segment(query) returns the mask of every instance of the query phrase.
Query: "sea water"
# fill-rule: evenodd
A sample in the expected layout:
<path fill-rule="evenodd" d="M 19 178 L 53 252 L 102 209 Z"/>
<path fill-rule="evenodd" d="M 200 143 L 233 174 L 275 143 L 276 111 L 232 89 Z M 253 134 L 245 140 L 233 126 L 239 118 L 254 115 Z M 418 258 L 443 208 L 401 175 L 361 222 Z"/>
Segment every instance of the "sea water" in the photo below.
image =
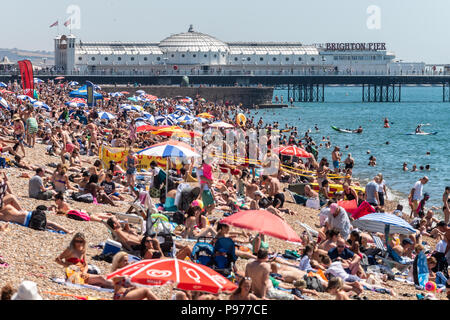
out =
<path fill-rule="evenodd" d="M 287 109 L 252 110 L 251 114 L 255 116 L 255 122 L 261 116 L 266 123 L 276 121 L 280 122 L 280 128 L 284 128 L 285 124 L 297 126 L 299 134 L 303 135 L 307 130 L 311 130 L 310 135 L 317 144 L 322 143 L 322 137 L 330 138 L 332 145 L 330 149 L 323 148 L 319 150 L 319 158 L 327 157 L 331 163 L 331 153 L 336 145 L 341 147 L 343 162 L 349 152 L 355 160 L 354 176 L 359 178 L 364 186 L 376 174 L 382 172 L 391 195 L 404 201 L 416 181 L 425 175 L 431 179 L 423 189 L 430 194 L 429 206 L 442 207 L 442 196 L 445 187 L 450 185 L 450 102 L 442 102 L 442 87 L 414 87 L 402 86 L 400 103 L 362 103 L 362 87 L 353 87 L 325 87 L 325 103 L 296 103 Z M 337 132 L 330 127 L 333 125 L 340 128 L 356 129 L 361 125 L 364 130 L 363 134 L 350 134 Z M 426 136 L 406 135 L 415 131 L 416 126 L 421 123 L 428 124 L 421 129 L 425 132 L 438 132 L 437 135 Z M 402 165 L 406 161 L 410 170 L 415 163 L 419 171 L 420 166 L 430 165 L 431 171 L 403 172 Z M 287 101 L 287 91 L 275 91 L 273 96 L 284 97 L 285 104 Z M 374 168 L 368 165 L 370 155 L 376 156 L 377 164 Z M 392 123 L 390 128 L 384 128 L 384 117 L 389 119 Z M 317 124 L 319 132 L 313 128 Z M 409 212 L 408 206 L 403 212 Z M 345 149 L 346 144 L 349 148 Z"/>

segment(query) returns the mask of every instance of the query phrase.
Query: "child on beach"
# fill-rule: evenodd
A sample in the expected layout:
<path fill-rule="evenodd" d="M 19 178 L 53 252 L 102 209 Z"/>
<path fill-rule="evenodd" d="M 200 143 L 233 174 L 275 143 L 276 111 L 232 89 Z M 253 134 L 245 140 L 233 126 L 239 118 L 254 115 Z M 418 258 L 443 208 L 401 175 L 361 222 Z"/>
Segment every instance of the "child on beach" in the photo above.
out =
<path fill-rule="evenodd" d="M 337 301 L 338 300 L 350 300 L 349 296 L 347 294 L 343 289 L 343 280 L 340 278 L 335 278 L 331 279 L 328 284 L 327 292 L 335 296 Z"/>

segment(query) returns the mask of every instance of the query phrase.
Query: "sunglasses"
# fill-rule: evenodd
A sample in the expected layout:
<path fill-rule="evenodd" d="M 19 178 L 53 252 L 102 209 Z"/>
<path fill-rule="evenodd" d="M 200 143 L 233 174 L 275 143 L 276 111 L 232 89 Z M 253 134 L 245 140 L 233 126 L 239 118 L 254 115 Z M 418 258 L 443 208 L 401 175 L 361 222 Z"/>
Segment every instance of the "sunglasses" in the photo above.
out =
<path fill-rule="evenodd" d="M 84 243 L 84 240 L 74 240 L 74 243 Z"/>
<path fill-rule="evenodd" d="M 345 248 L 345 245 L 337 245 L 338 248 Z"/>

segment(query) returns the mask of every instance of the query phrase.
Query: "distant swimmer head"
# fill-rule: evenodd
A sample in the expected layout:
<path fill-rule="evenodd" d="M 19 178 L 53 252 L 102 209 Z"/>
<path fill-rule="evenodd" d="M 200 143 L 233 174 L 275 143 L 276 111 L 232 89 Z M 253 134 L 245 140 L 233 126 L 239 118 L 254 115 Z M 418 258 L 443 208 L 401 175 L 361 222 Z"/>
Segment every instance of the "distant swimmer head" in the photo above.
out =
<path fill-rule="evenodd" d="M 367 154 L 370 154 L 372 152 L 369 150 L 368 149 Z"/>
<path fill-rule="evenodd" d="M 430 151 L 426 151 L 428 152 L 425 154 L 430 155 L 431 154 Z"/>
<path fill-rule="evenodd" d="M 389 145 L 389 141 L 386 141 L 386 145 Z"/>

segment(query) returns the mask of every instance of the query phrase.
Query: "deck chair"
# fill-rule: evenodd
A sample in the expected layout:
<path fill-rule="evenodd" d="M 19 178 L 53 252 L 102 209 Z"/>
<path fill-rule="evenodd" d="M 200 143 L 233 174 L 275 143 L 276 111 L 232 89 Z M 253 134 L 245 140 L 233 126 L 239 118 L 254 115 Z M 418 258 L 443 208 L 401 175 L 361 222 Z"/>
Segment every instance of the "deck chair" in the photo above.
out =
<path fill-rule="evenodd" d="M 131 254 L 136 256 L 140 256 L 140 252 L 136 250 L 134 250 L 127 244 L 122 242 L 121 240 L 114 231 L 106 222 L 102 222 L 106 227 L 109 233 L 111 234 L 112 240 L 116 241 L 122 244 L 122 249 L 127 252 Z"/>
<path fill-rule="evenodd" d="M 389 246 L 386 247 L 380 237 L 374 234 L 371 234 L 373 240 L 377 248 L 381 250 L 380 258 L 386 266 L 392 268 L 394 267 L 400 270 L 403 270 L 408 267 L 412 265 L 413 261 L 410 261 L 400 256 Z"/>
<path fill-rule="evenodd" d="M 214 262 L 213 260 L 214 256 L 214 248 L 210 243 L 206 241 L 207 237 L 200 237 L 197 241 L 192 250 L 191 258 L 193 262 L 207 266 L 212 266 Z"/>
<path fill-rule="evenodd" d="M 145 228 L 144 219 L 140 216 L 133 214 L 128 214 L 116 213 L 115 216 L 120 220 L 127 220 L 130 224 L 134 224 L 140 227 L 138 231 L 140 235 L 141 234 L 146 230 L 144 230 Z"/>
<path fill-rule="evenodd" d="M 225 238 L 220 238 L 216 240 L 214 247 L 214 264 L 212 268 L 214 270 L 222 275 L 226 277 L 230 276 L 233 270 L 234 263 L 236 262 L 237 258 L 235 251 L 235 245 L 234 241 L 230 238 L 224 237 Z"/>

